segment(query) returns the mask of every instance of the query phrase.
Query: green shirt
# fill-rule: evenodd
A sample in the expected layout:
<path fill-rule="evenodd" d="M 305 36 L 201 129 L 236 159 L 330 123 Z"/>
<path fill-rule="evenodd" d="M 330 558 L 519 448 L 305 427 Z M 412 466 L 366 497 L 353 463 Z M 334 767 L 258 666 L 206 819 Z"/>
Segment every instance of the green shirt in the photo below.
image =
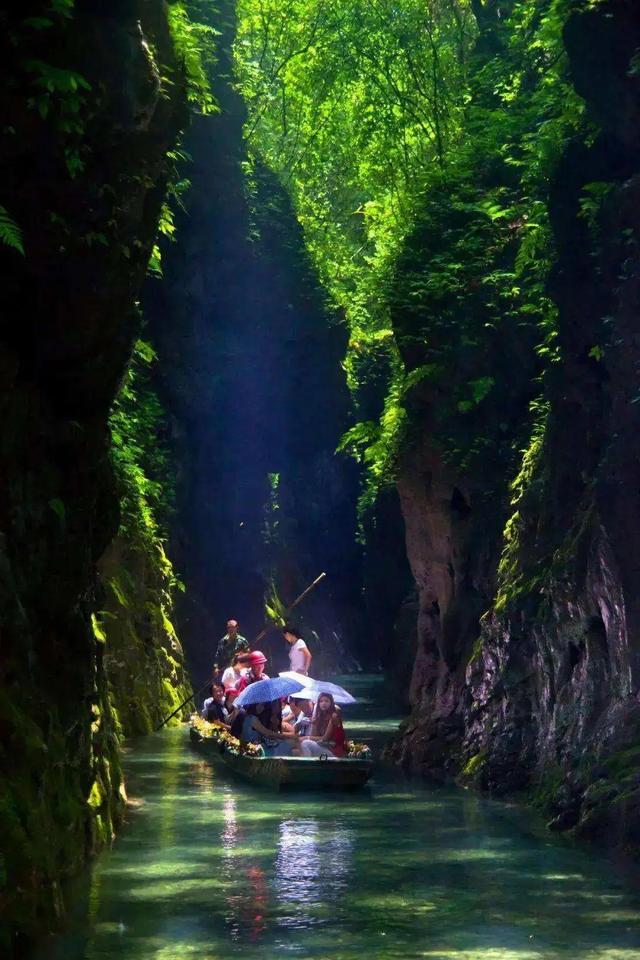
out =
<path fill-rule="evenodd" d="M 242 635 L 236 634 L 235 641 L 227 633 L 219 642 L 217 647 L 215 659 L 218 664 L 222 664 L 223 662 L 227 665 L 236 653 L 244 652 L 248 652 L 250 648 L 249 642 Z"/>

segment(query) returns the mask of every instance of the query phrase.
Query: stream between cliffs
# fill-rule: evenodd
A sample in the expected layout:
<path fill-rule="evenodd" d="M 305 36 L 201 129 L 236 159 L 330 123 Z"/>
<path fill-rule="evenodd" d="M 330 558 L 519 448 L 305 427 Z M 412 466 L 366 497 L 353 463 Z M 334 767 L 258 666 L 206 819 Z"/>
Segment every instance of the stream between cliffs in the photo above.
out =
<path fill-rule="evenodd" d="M 557 841 L 531 826 L 531 815 L 458 789 L 433 788 L 405 781 L 398 771 L 380 771 L 366 793 L 333 795 L 273 795 L 225 778 L 190 750 L 185 727 L 168 729 L 131 745 L 124 760 L 133 812 L 111 850 L 104 852 L 77 883 L 70 925 L 64 934 L 40 947 L 33 960 L 172 960 L 189 956 L 203 960 L 237 957 L 259 960 L 285 956 L 330 960 L 430 958 L 434 960 L 636 960 L 640 955 L 640 902 L 629 881 L 601 858 Z M 347 717 L 350 734 L 379 747 L 398 722 L 382 708 L 382 681 L 363 677 L 349 683 L 362 700 Z"/>

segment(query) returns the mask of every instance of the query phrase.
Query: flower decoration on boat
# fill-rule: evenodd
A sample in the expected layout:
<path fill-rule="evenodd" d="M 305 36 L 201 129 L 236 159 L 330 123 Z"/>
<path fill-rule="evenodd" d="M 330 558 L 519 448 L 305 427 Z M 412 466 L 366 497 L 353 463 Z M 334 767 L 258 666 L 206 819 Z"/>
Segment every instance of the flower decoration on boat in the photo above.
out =
<path fill-rule="evenodd" d="M 212 740 L 227 752 L 238 756 L 257 757 L 264 757 L 264 751 L 259 744 L 242 742 L 231 734 L 225 726 L 216 722 L 208 722 L 198 715 L 194 713 L 190 718 L 190 724 L 203 738 Z"/>

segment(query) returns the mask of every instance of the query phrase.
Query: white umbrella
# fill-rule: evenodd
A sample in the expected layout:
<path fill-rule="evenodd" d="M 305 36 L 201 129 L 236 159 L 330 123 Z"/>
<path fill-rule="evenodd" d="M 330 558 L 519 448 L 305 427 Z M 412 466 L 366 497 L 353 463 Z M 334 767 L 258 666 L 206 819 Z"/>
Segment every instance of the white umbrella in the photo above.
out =
<path fill-rule="evenodd" d="M 303 683 L 303 689 L 293 695 L 298 699 L 307 699 L 316 702 L 320 695 L 324 693 L 332 695 L 334 699 L 335 703 L 342 705 L 354 704 L 358 701 L 345 689 L 339 685 L 326 681 L 314 679 L 292 671 L 280 672 L 280 676 Z"/>

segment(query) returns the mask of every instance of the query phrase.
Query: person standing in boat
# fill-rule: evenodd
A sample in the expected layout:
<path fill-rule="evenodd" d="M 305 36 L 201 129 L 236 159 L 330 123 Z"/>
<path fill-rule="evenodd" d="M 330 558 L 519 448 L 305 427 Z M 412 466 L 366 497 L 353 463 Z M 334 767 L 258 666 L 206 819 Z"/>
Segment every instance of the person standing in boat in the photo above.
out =
<path fill-rule="evenodd" d="M 301 674 L 307 677 L 311 662 L 312 656 L 300 632 L 293 625 L 287 625 L 283 627 L 283 635 L 285 639 L 290 646 L 289 657 L 291 670 Z"/>
<path fill-rule="evenodd" d="M 217 647 L 215 657 L 215 668 L 216 672 L 227 667 L 230 663 L 234 655 L 248 652 L 250 648 L 249 642 L 243 636 L 239 634 L 239 626 L 238 621 L 234 619 L 227 620 L 227 632 L 220 640 Z"/>

